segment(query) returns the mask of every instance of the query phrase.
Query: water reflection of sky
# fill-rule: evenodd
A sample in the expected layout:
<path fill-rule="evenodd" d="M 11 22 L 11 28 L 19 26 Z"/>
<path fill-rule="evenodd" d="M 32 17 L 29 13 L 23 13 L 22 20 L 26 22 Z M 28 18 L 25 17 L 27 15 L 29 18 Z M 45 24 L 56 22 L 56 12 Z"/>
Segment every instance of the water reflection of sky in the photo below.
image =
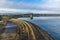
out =
<path fill-rule="evenodd" d="M 15 33 L 17 30 L 17 24 L 16 24 L 12 22 L 7 22 L 6 26 L 5 27 L 4 33 L 8 34 L 13 33 Z"/>
<path fill-rule="evenodd" d="M 54 18 L 50 17 L 46 17 L 48 18 L 44 17 L 43 18 L 41 17 L 36 18 L 38 17 L 34 18 L 35 19 L 31 20 L 28 18 L 18 18 L 20 19 L 29 21 L 37 25 L 46 31 L 53 36 L 56 40 L 60 40 L 60 17 L 52 17 Z"/>

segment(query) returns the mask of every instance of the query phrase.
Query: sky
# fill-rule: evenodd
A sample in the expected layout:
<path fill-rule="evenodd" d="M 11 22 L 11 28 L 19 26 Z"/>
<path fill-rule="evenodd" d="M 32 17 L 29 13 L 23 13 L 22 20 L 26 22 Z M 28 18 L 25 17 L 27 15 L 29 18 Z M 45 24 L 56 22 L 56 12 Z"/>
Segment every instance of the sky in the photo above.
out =
<path fill-rule="evenodd" d="M 0 13 L 12 13 L 16 12 L 29 13 L 60 13 L 60 0 L 0 0 Z"/>

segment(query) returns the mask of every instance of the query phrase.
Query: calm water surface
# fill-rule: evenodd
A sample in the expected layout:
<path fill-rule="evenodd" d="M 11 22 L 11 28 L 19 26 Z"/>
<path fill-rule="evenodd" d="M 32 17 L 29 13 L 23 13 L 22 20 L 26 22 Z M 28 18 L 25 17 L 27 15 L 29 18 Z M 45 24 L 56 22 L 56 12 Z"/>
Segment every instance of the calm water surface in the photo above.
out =
<path fill-rule="evenodd" d="M 44 18 L 46 17 L 41 18 L 39 17 L 37 18 L 38 17 L 34 18 L 35 19 L 31 20 L 28 18 L 18 18 L 20 19 L 29 21 L 37 25 L 41 28 L 43 29 L 53 36 L 56 40 L 60 40 L 60 17 L 50 17 Z"/>

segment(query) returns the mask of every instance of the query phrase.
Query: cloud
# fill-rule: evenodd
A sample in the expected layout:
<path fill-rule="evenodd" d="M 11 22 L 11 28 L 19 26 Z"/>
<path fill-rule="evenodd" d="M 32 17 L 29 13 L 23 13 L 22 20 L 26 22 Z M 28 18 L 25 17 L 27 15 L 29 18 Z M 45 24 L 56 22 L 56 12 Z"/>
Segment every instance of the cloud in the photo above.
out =
<path fill-rule="evenodd" d="M 2 8 L 2 11 L 3 9 L 5 13 L 5 11 L 12 12 L 20 12 L 18 11 L 23 12 L 23 11 L 26 12 L 24 11 L 28 12 L 39 13 L 60 13 L 59 10 L 60 12 L 60 0 L 43 0 L 41 5 L 39 2 L 38 4 L 34 3 L 36 4 L 27 3 L 23 2 L 24 0 L 18 3 L 13 1 L 5 0 L 0 0 L 0 13 Z M 44 3 L 43 4 L 43 2 L 44 2 Z M 12 9 L 13 9 L 13 10 L 12 11 Z"/>
<path fill-rule="evenodd" d="M 15 13 L 19 14 L 24 13 L 22 14 L 29 13 L 35 13 L 36 14 L 37 13 L 42 14 L 40 13 L 45 14 L 49 14 L 47 13 L 52 14 L 60 14 L 60 11 L 45 11 L 35 10 L 23 9 L 18 9 L 6 8 L 0 8 L 0 13 L 2 14 L 6 14 L 11 13 L 9 14 L 13 13 L 11 14 L 17 14 Z"/>
<path fill-rule="evenodd" d="M 46 5 L 49 5 L 46 7 L 56 8 L 60 8 L 60 0 L 47 0 L 46 3 L 47 1 Z"/>
<path fill-rule="evenodd" d="M 52 9 L 56 8 L 54 9 L 59 8 L 60 8 L 60 0 L 44 0 L 46 1 L 43 0 L 41 5 L 39 2 L 38 4 L 34 3 L 36 4 L 26 3 L 23 1 L 19 2 L 19 3 L 12 1 L 4 0 L 0 0 L 0 6 L 4 7 L 13 8 L 20 8 L 33 9 L 42 9 L 40 8 L 45 9 L 47 9 L 52 8 L 50 9 L 54 8 Z M 43 4 L 43 2 L 44 2 L 44 3 Z"/>

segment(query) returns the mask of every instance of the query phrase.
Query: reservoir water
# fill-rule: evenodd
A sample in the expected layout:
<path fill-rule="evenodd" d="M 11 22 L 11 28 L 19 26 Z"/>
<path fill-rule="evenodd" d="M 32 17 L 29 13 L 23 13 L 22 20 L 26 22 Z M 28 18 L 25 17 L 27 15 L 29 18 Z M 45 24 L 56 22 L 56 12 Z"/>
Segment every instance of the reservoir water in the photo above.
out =
<path fill-rule="evenodd" d="M 28 18 L 19 18 L 20 21 L 20 19 L 24 20 L 29 21 L 37 25 L 41 28 L 46 31 L 56 39 L 54 40 L 60 40 L 60 17 L 34 17 L 32 20 Z"/>

